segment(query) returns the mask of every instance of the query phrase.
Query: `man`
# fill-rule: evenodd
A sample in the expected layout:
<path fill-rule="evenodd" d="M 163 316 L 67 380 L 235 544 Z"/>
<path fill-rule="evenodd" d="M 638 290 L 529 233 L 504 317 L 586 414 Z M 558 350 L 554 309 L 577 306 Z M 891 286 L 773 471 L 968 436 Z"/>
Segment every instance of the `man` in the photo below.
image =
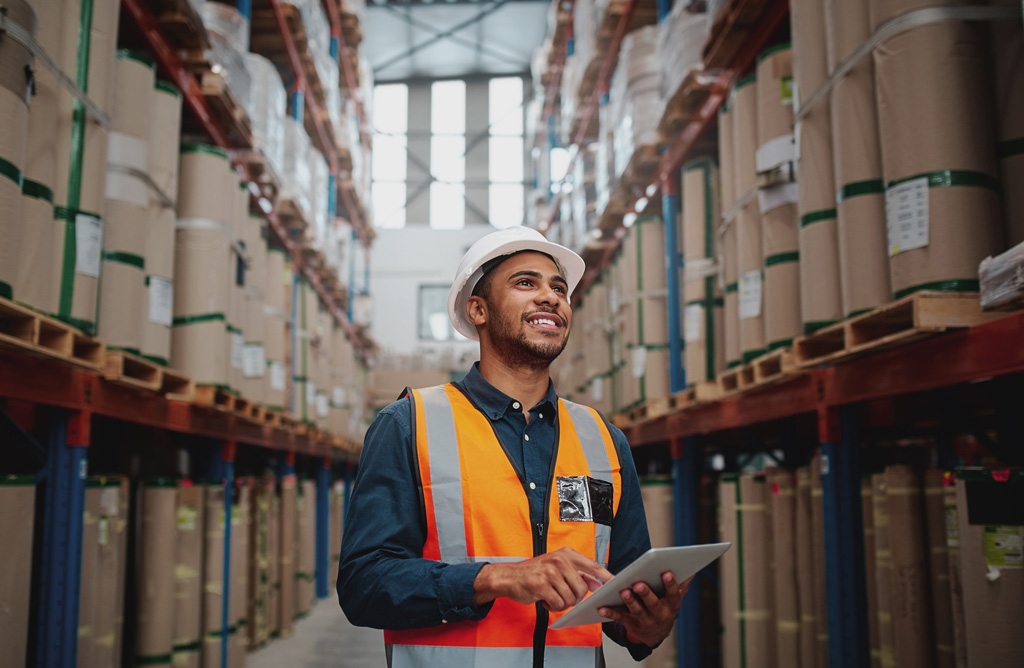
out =
<path fill-rule="evenodd" d="M 640 661 L 669 634 L 688 583 L 679 586 L 669 572 L 663 576 L 666 592 L 661 599 L 642 583 L 621 592 L 622 606 L 601 609 L 608 623 L 558 630 L 548 629 L 549 623 L 648 549 L 650 544 L 636 473 L 624 435 L 591 409 L 558 399 L 547 369 L 566 345 L 573 316 L 569 298 L 586 268 L 580 256 L 524 226 L 493 232 L 473 245 L 461 262 L 449 297 L 449 316 L 457 331 L 480 342 L 480 360 L 462 382 L 410 392 L 381 412 L 368 431 L 345 523 L 338 586 L 340 604 L 352 624 L 384 629 L 388 666 L 504 668 L 602 666 L 601 630 Z"/>

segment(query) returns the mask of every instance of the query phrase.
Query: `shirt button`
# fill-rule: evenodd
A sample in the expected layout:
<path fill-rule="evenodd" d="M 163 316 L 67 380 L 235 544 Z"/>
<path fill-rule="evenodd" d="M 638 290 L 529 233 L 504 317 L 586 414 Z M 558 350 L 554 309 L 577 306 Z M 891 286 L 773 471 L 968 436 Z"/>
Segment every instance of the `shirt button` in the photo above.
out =
<path fill-rule="evenodd" d="M 544 417 L 542 413 L 539 413 L 538 415 L 539 419 L 543 419 L 543 417 Z"/>
<path fill-rule="evenodd" d="M 528 441 L 530 440 L 529 435 L 524 435 L 525 440 Z"/>
<path fill-rule="evenodd" d="M 513 402 L 512 407 L 517 410 L 519 410 L 521 407 L 520 403 L 518 402 Z"/>
<path fill-rule="evenodd" d="M 447 619 L 442 619 L 442 623 L 445 624 L 449 623 Z"/>
<path fill-rule="evenodd" d="M 534 482 L 530 482 L 529 485 L 530 489 L 532 490 L 536 489 L 536 485 Z"/>

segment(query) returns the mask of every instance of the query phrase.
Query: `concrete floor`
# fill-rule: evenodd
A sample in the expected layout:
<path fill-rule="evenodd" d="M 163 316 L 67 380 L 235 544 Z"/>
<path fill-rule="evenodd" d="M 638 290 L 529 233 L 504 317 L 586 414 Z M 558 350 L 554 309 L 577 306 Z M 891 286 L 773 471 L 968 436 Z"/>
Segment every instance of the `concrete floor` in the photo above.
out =
<path fill-rule="evenodd" d="M 309 616 L 296 622 L 294 635 L 289 638 L 272 641 L 265 647 L 248 655 L 245 668 L 386 668 L 382 631 L 355 627 L 347 621 L 334 597 L 318 602 Z M 626 651 L 605 639 L 605 653 L 608 668 L 636 666 Z"/>

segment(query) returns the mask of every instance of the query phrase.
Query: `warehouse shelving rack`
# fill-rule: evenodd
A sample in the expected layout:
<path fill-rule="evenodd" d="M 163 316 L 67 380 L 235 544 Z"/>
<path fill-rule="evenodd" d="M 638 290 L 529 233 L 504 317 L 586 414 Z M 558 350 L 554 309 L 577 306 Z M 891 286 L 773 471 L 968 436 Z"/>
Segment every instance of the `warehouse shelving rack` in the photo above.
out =
<path fill-rule="evenodd" d="M 45 487 L 39 507 L 42 516 L 37 525 L 42 533 L 37 556 L 38 589 L 35 598 L 33 664 L 42 668 L 73 667 L 76 662 L 84 497 L 94 417 L 147 428 L 157 433 L 186 435 L 200 444 L 201 457 L 194 464 L 208 479 L 222 481 L 225 487 L 225 514 L 230 516 L 236 454 L 239 446 L 276 451 L 278 476 L 295 475 L 297 455 L 316 468 L 316 596 L 328 597 L 329 489 L 334 468 L 344 463 L 343 476 L 351 483 L 352 466 L 345 462 L 353 456 L 315 430 L 256 422 L 234 413 L 112 383 L 94 368 L 18 350 L 0 349 L 0 421 L 11 442 L 28 446 L 41 467 L 35 477 Z M 199 86 L 165 36 L 145 0 L 121 0 L 123 15 L 129 17 L 156 60 L 161 75 L 181 89 L 186 109 L 215 145 L 236 149 L 208 105 Z M 307 86 L 278 0 L 258 0 L 272 4 L 294 69 L 297 91 L 311 112 L 331 169 L 331 219 L 337 195 L 341 196 L 352 227 L 353 247 L 357 239 L 368 246 L 373 234 L 369 221 L 359 219 L 359 208 L 350 189 L 337 187 L 337 150 L 324 140 L 323 117 Z M 272 232 L 292 257 L 295 269 L 293 287 L 303 274 L 364 358 L 373 354 L 372 343 L 364 338 L 326 290 L 315 271 L 304 262 L 302 246 L 290 234 L 254 184 L 249 187 Z M 331 56 L 341 59 L 349 90 L 357 90 L 335 0 L 324 1 L 331 24 Z M 231 522 L 225 524 L 225 568 L 230 562 Z M 221 649 L 221 666 L 227 666 L 227 624 L 225 620 Z M 247 18 L 251 10 L 250 0 L 238 0 L 237 7 Z M 225 577 L 222 618 L 227 621 L 228 581 Z M 46 441 L 39 448 L 31 433 L 39 435 Z M 362 128 L 362 105 L 356 104 Z M 366 146 L 366 133 L 361 131 L 361 142 Z"/>
<path fill-rule="evenodd" d="M 710 402 L 691 405 L 662 416 L 623 428 L 638 456 L 661 451 L 672 458 L 677 544 L 700 543 L 698 483 L 705 468 L 703 444 L 731 435 L 758 451 L 752 429 L 769 425 L 782 434 L 783 452 L 796 452 L 794 420 L 814 419 L 822 458 L 822 479 L 825 521 L 829 663 L 832 668 L 860 668 L 869 664 L 861 507 L 861 435 L 864 412 L 893 416 L 897 398 L 923 396 L 993 379 L 1006 381 L 1006 387 L 1024 397 L 1024 312 L 855 359 L 794 373 L 780 382 Z M 788 18 L 789 0 L 733 0 L 728 6 L 707 50 L 718 67 L 714 81 L 706 88 L 702 104 L 664 148 L 656 174 L 643 194 L 649 199 L 661 194 L 664 219 L 675 220 L 680 212 L 678 187 L 681 165 L 701 148 L 701 140 L 717 123 L 717 116 L 735 81 L 751 67 Z M 679 278 L 682 267 L 675 225 L 666 225 L 670 356 L 671 389 L 675 393 L 686 388 L 680 343 Z M 684 599 L 678 627 L 678 665 L 682 668 L 705 666 L 701 648 L 701 582 L 698 577 Z M 605 231 L 605 242 L 585 250 L 588 268 L 584 289 L 608 267 L 626 234 L 624 228 Z M 546 96 L 545 118 L 550 117 L 557 99 L 560 69 L 556 69 Z M 615 37 L 620 38 L 638 2 L 629 0 Z M 574 145 L 578 147 L 597 105 L 588 106 Z M 658 0 L 659 21 L 669 14 L 672 0 Z M 616 39 L 605 63 L 615 61 L 620 40 Z M 1004 450 L 1001 454 L 1021 463 L 1021 452 Z M 602 70 L 597 89 L 607 90 L 607 72 Z M 540 228 L 545 233 L 556 223 L 554 213 Z M 737 454 L 731 445 L 725 447 L 728 456 Z M 943 435 L 949 448 L 947 424 Z M 1003 405 L 1000 411 L 1020 410 Z"/>

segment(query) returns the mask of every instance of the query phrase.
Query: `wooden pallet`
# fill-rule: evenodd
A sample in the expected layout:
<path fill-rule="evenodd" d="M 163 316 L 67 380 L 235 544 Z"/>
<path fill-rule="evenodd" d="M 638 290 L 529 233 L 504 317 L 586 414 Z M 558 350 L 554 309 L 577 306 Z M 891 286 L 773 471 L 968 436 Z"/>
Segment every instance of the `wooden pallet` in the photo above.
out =
<path fill-rule="evenodd" d="M 234 411 L 236 403 L 236 396 L 225 389 L 205 385 L 195 387 L 195 391 L 193 399 L 193 403 L 199 405 L 217 408 L 228 411 Z"/>
<path fill-rule="evenodd" d="M 723 371 L 718 376 L 718 381 L 721 398 L 733 395 L 743 391 L 754 385 L 755 381 L 754 369 L 752 365 L 748 364 Z"/>
<path fill-rule="evenodd" d="M 160 0 L 157 15 L 157 21 L 161 29 L 161 33 L 172 47 L 178 50 L 193 51 L 200 51 L 210 48 L 209 38 L 201 17 L 189 0 Z"/>
<path fill-rule="evenodd" d="M 102 341 L 86 335 L 72 326 L 41 314 L 6 299 L 0 298 L 0 345 L 34 355 L 55 359 L 96 371 L 103 370 L 105 363 L 105 346 Z"/>
<path fill-rule="evenodd" d="M 277 202 L 281 181 L 279 176 L 270 163 L 261 148 L 255 146 L 254 150 L 233 152 L 231 157 L 245 169 L 246 180 L 259 186 L 260 196 L 268 200 L 272 206 Z"/>
<path fill-rule="evenodd" d="M 705 72 L 691 71 L 683 80 L 677 89 L 668 100 L 658 127 L 660 137 L 664 143 L 671 143 L 691 120 L 695 118 L 702 107 L 707 100 L 714 86 L 713 77 Z"/>
<path fill-rule="evenodd" d="M 680 392 L 673 394 L 671 398 L 672 408 L 677 411 L 681 411 L 693 406 L 716 401 L 721 398 L 721 390 L 718 381 L 705 381 L 692 386 Z"/>
<path fill-rule="evenodd" d="M 625 0 L 612 0 L 607 6 L 598 28 L 597 34 L 596 47 L 598 53 L 606 53 L 609 49 L 614 35 L 622 16 L 625 12 L 629 3 Z M 644 26 L 657 24 L 658 18 L 657 3 L 651 0 L 639 0 L 636 5 L 624 35 Z"/>
<path fill-rule="evenodd" d="M 191 378 L 167 368 L 159 364 L 125 351 L 107 349 L 106 354 L 106 362 L 103 371 L 104 378 L 109 382 L 135 389 L 157 392 L 172 400 L 191 401 L 195 393 L 195 385 Z"/>
<path fill-rule="evenodd" d="M 619 181 L 619 191 L 625 190 L 626 194 L 637 197 L 644 196 L 648 185 L 652 182 L 660 164 L 660 157 L 657 143 L 637 145 Z"/>
<path fill-rule="evenodd" d="M 107 381 L 123 386 L 150 391 L 159 391 L 162 386 L 162 369 L 160 365 L 135 355 L 119 350 L 108 350 L 106 352 L 106 360 L 103 375 Z"/>
<path fill-rule="evenodd" d="M 277 212 L 279 220 L 292 238 L 305 239 L 306 235 L 310 228 L 306 213 L 301 204 L 296 200 L 290 197 L 279 198 L 277 205 Z"/>
<path fill-rule="evenodd" d="M 671 401 L 671 397 L 664 397 L 649 400 L 641 405 L 633 409 L 627 413 L 631 424 L 635 424 L 664 416 L 671 412 L 673 407 Z"/>
<path fill-rule="evenodd" d="M 793 343 L 796 368 L 804 368 L 841 363 L 868 354 L 903 345 L 956 328 L 965 328 L 1003 317 L 1001 313 L 981 312 L 978 293 L 924 291 L 913 294 L 869 312 L 799 338 Z"/>
<path fill-rule="evenodd" d="M 272 427 L 278 427 L 282 425 L 284 415 L 279 411 L 264 407 L 261 421 L 266 424 Z"/>
<path fill-rule="evenodd" d="M 209 107 L 236 147 L 248 149 L 252 147 L 253 143 L 252 130 L 249 117 L 245 109 L 236 99 L 227 86 L 225 78 L 221 75 L 209 70 L 204 71 L 201 67 L 197 67 L 195 71 L 200 84 L 201 92 Z"/>

